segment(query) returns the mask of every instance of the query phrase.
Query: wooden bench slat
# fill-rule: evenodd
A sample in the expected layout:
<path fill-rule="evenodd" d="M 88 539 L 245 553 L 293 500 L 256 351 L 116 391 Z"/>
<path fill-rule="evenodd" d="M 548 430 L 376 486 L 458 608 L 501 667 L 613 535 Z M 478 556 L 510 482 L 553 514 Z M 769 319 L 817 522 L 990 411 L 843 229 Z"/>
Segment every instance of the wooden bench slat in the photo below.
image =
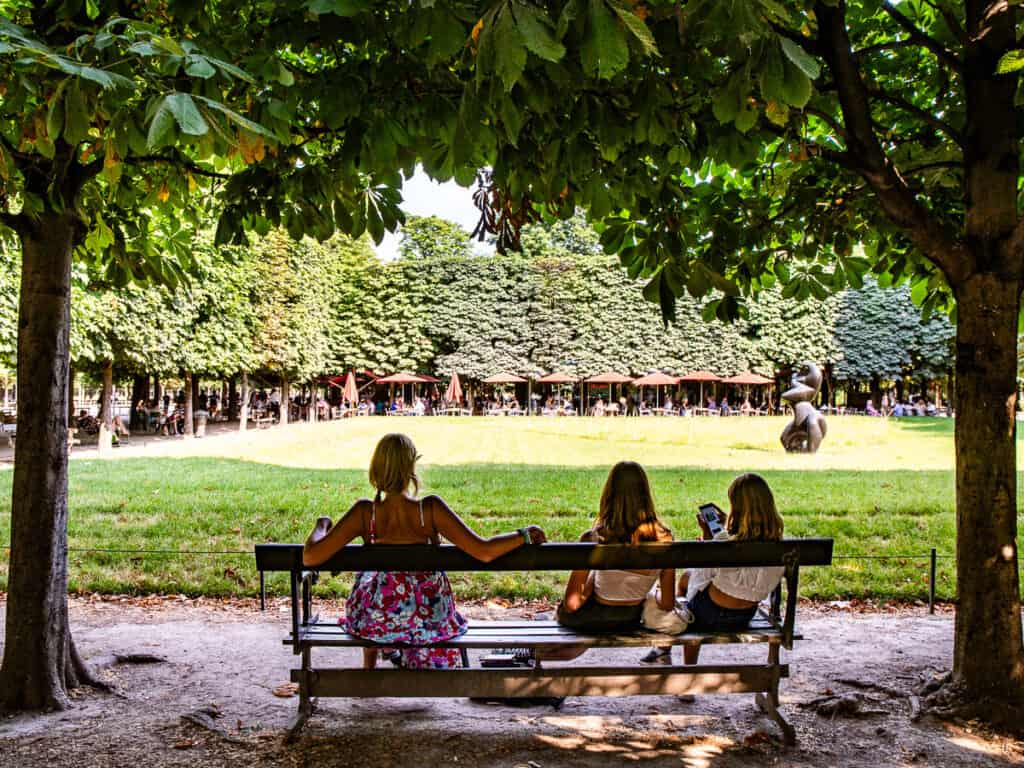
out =
<path fill-rule="evenodd" d="M 439 570 L 454 571 L 566 571 L 588 569 L 657 569 L 671 567 L 736 567 L 782 565 L 790 554 L 795 555 L 800 565 L 827 565 L 831 563 L 833 541 L 829 539 L 785 539 L 778 542 L 706 542 L 688 541 L 665 544 L 599 545 L 584 543 L 558 543 L 521 547 L 489 563 L 477 560 L 453 546 L 407 545 L 348 545 L 316 569 L 323 571 L 347 571 Z M 302 544 L 256 544 L 255 549 L 257 568 L 264 571 L 302 571 Z"/>
<path fill-rule="evenodd" d="M 740 633 L 685 633 L 681 635 L 666 635 L 653 632 L 639 631 L 635 633 L 596 635 L 583 635 L 551 622 L 536 622 L 540 627 L 494 627 L 472 623 L 465 634 L 435 646 L 459 648 L 488 648 L 551 647 L 583 645 L 589 647 L 640 647 L 656 645 L 751 643 L 780 642 L 782 632 L 769 625 L 753 626 Z M 300 629 L 301 643 L 312 647 L 367 647 L 375 644 L 362 638 L 348 634 L 339 624 L 312 624 Z M 293 639 L 290 635 L 283 643 L 292 645 Z M 383 645 L 402 647 L 398 642 Z"/>
<path fill-rule="evenodd" d="M 774 668 L 763 665 L 706 665 L 663 667 L 546 667 L 538 669 L 380 670 L 346 669 L 318 669 L 308 678 L 309 696 L 412 697 L 529 697 L 669 695 L 757 692 L 769 691 L 777 677 L 789 677 L 789 665 L 781 664 Z M 292 670 L 291 681 L 303 682 L 302 670 Z"/>

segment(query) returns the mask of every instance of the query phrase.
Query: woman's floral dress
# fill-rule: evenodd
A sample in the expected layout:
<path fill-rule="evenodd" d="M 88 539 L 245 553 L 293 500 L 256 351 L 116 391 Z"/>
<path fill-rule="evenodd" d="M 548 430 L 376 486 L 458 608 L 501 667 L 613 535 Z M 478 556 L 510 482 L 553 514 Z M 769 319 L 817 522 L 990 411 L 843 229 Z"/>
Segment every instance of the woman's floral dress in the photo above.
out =
<path fill-rule="evenodd" d="M 467 623 L 456 607 L 449 580 L 443 571 L 397 571 L 393 572 L 361 572 L 356 575 L 355 583 L 346 604 L 346 617 L 342 621 L 350 634 L 386 645 L 415 646 L 439 642 L 460 636 L 466 631 Z M 456 648 L 398 647 L 403 667 L 413 669 L 452 668 L 460 666 L 461 654 Z M 375 506 L 370 520 L 369 543 L 374 541 Z M 420 511 L 422 524 L 422 502 Z"/>

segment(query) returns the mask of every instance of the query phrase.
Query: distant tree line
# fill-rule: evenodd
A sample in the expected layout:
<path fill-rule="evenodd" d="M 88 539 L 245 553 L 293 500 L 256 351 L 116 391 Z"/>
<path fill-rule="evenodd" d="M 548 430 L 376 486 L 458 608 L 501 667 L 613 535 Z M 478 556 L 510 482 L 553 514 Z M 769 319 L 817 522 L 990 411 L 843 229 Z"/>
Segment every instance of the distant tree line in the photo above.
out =
<path fill-rule="evenodd" d="M 640 286 L 599 245 L 596 233 L 580 218 L 524 229 L 521 254 L 487 255 L 475 253 L 468 235 L 454 224 L 432 217 L 408 220 L 397 260 L 381 263 L 367 243 L 338 236 L 322 243 L 273 231 L 245 247 L 232 247 L 224 260 L 208 239 L 195 244 L 196 276 L 173 286 L 116 286 L 86 261 L 75 265 L 71 354 L 75 372 L 100 381 L 133 379 L 136 397 L 152 393 L 152 379 L 197 382 L 201 380 L 233 381 L 243 372 L 285 387 L 355 368 L 386 372 L 406 370 L 481 379 L 502 370 L 530 377 L 559 370 L 584 377 L 608 370 L 636 374 L 659 370 L 679 374 L 704 368 L 724 376 L 750 369 L 768 376 L 784 375 L 789 365 L 807 358 L 825 366 L 830 384 L 917 378 L 920 382 L 946 377 L 952 366 L 953 327 L 943 315 L 923 321 L 906 287 L 885 289 L 869 276 L 861 289 L 843 291 L 821 302 L 801 302 L 769 284 L 750 306 L 749 316 L 727 325 L 707 317 L 699 299 L 681 298 L 674 324 L 666 328 L 656 305 L 644 299 Z M 15 249 L 4 248 L 0 282 L 0 375 L 13 369 L 18 285 Z"/>

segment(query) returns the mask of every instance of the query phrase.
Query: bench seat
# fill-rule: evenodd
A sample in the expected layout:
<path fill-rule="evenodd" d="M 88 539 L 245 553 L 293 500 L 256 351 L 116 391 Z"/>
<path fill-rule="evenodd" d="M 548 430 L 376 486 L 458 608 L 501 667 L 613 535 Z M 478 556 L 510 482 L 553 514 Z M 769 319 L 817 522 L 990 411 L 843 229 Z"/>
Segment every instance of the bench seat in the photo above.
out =
<path fill-rule="evenodd" d="M 696 644 L 737 644 L 782 642 L 782 631 L 762 608 L 745 631 L 738 633 L 715 633 L 689 632 L 679 635 L 671 635 L 654 632 L 640 631 L 634 633 L 593 635 L 580 634 L 551 620 L 471 621 L 465 634 L 433 646 L 472 649 L 507 648 L 553 648 L 584 645 L 591 648 L 612 647 L 636 647 Z M 374 647 L 374 642 L 346 633 L 336 619 L 320 619 L 317 623 L 299 627 L 299 638 L 300 645 L 312 647 Z M 290 633 L 283 641 L 284 645 L 294 646 L 295 638 Z M 391 643 L 388 647 L 401 647 L 401 644 Z M 802 639 L 797 633 L 793 639 Z"/>

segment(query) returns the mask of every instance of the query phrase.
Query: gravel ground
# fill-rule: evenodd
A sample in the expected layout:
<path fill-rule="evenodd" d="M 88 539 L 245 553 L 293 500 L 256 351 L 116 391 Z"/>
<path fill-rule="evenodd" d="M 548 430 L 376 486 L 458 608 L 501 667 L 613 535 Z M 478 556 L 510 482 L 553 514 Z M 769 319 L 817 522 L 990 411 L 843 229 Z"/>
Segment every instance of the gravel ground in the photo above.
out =
<path fill-rule="evenodd" d="M 986 733 L 974 723 L 952 724 L 910 719 L 910 695 L 916 686 L 949 668 L 954 617 L 947 609 L 932 617 L 919 607 L 880 609 L 847 603 L 802 606 L 799 626 L 806 639 L 788 656 L 793 676 L 782 684 L 783 709 L 798 730 L 799 746 L 785 749 L 773 724 L 757 712 L 750 696 L 706 696 L 686 704 L 672 697 L 569 698 L 561 708 L 480 704 L 463 699 L 401 700 L 324 700 L 296 744 L 283 746 L 281 735 L 298 702 L 286 685 L 293 657 L 281 643 L 288 619 L 284 602 L 274 602 L 261 614 L 252 602 L 168 597 L 132 598 L 92 597 L 71 600 L 72 621 L 80 650 L 116 688 L 112 695 L 77 690 L 72 710 L 0 718 L 0 766 L 11 768 L 137 766 L 368 766 L 502 766 L 506 768 L 602 767 L 623 765 L 728 768 L 736 766 L 1004 766 L 1024 764 L 1024 743 Z M 803 704 L 832 693 L 858 694 L 868 715 L 824 717 Z M 466 607 L 470 617 L 509 618 L 536 613 L 543 606 L 493 602 Z M 764 648 L 732 647 L 706 650 L 707 660 L 762 657 Z M 199 708 L 216 714 L 216 733 L 181 719 Z M 155 664 L 122 663 L 117 654 L 154 654 L 166 660 Z M 601 651 L 608 661 L 630 661 L 636 650 Z M 357 651 L 326 652 L 357 665 Z"/>

